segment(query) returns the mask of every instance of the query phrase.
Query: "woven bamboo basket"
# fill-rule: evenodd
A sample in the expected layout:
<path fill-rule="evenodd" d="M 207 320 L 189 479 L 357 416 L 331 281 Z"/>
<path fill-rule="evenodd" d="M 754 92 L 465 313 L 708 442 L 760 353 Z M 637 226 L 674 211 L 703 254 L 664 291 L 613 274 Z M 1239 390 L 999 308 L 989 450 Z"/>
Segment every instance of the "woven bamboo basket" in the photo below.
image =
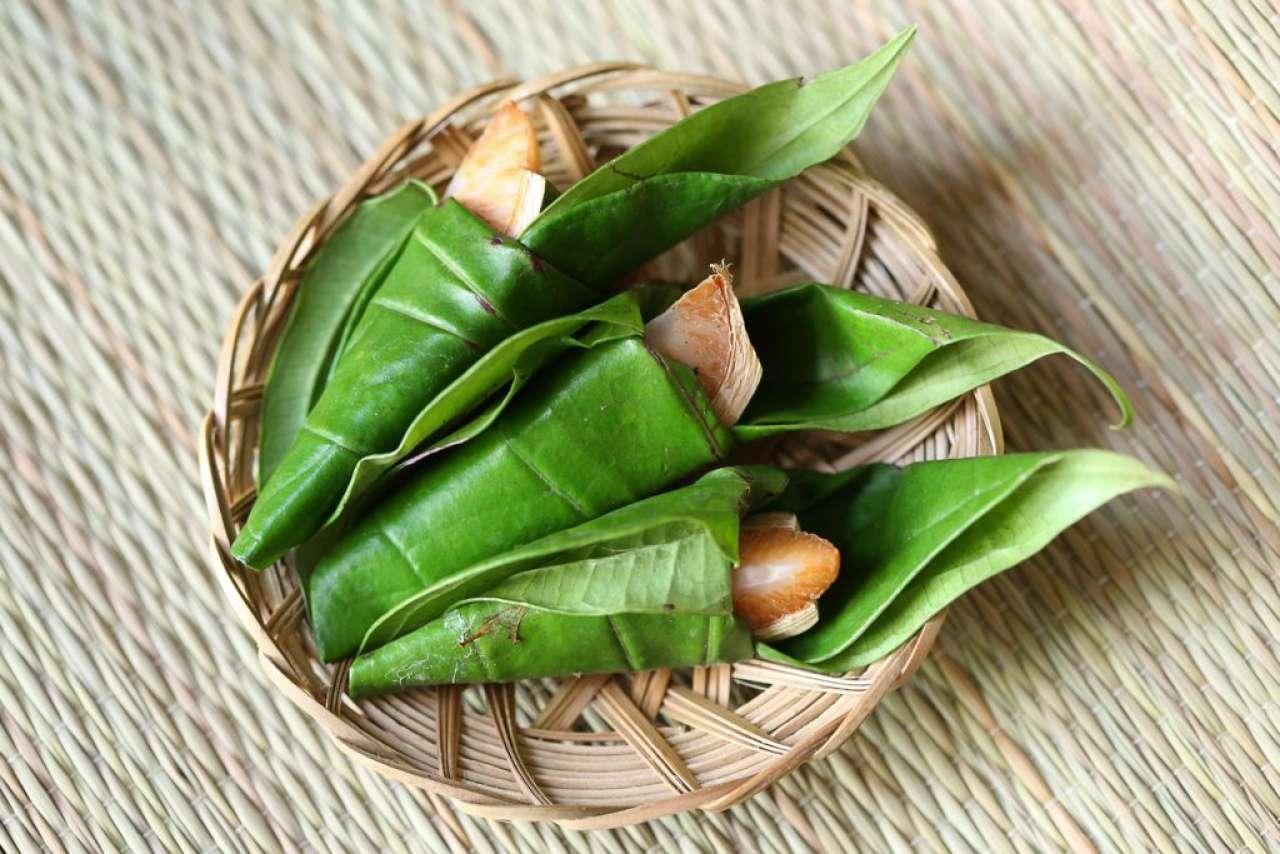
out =
<path fill-rule="evenodd" d="M 313 253 L 358 202 L 414 177 L 442 188 L 491 110 L 508 97 L 522 102 L 538 126 L 548 178 L 562 188 L 592 170 L 594 164 L 650 136 L 701 106 L 745 90 L 735 82 L 617 63 L 583 66 L 525 82 L 498 80 L 458 96 L 434 113 L 399 128 L 334 196 L 316 205 L 287 234 L 267 271 L 247 291 L 224 337 L 211 410 L 202 424 L 201 463 L 215 554 L 235 612 L 256 640 L 267 676 L 357 760 L 393 779 L 451 798 L 466 812 L 490 818 L 551 820 L 575 829 L 618 827 L 689 809 L 720 810 L 748 798 L 802 763 L 829 753 L 851 736 L 881 698 L 911 674 L 928 652 L 944 619 L 941 613 L 904 647 L 861 671 L 833 677 L 761 661 L 670 671 L 529 681 L 515 685 L 426 689 L 356 703 L 344 694 L 348 663 L 321 664 L 314 652 L 297 578 L 287 560 L 260 574 L 235 562 L 228 550 L 254 499 L 254 464 L 263 381 L 301 275 Z M 972 305 L 937 256 L 934 239 L 919 217 L 863 171 L 848 150 L 695 236 L 657 261 L 651 273 L 697 281 L 711 260 L 734 260 L 739 293 L 753 294 L 805 280 L 822 281 L 972 316 Z M 1001 426 L 986 388 L 896 429 L 867 436 L 805 435 L 774 443 L 766 453 L 784 465 L 837 470 L 874 460 L 901 462 L 1000 452 Z"/>

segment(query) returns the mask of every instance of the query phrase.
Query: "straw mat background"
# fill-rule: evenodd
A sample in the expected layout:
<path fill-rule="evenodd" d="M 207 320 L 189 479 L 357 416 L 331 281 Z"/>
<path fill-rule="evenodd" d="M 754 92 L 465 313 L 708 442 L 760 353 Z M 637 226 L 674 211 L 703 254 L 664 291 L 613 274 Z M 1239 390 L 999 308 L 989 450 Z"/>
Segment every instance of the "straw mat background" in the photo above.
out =
<path fill-rule="evenodd" d="M 1039 850 L 1066 847 L 1258 851 L 1280 847 L 1279 466 L 1280 304 L 1280 15 L 1267 0 L 1098 4 L 1000 1 L 872 3 L 505 1 L 456 7 L 361 3 L 303 8 L 296 3 L 9 0 L 0 12 L 0 726 L 0 849 L 351 850 L 542 847 L 552 850 Z M 455 90 L 503 72 L 529 73 L 598 58 L 628 58 L 758 81 L 846 64 L 911 19 L 921 35 L 857 147 L 874 173 L 926 216 L 983 317 L 1052 334 L 1111 367 L 1135 396 L 1139 424 L 1125 434 L 1106 431 L 1104 401 L 1065 360 L 1033 367 L 996 388 L 1012 449 L 1098 444 L 1132 452 L 1177 475 L 1189 498 L 1145 494 L 1120 501 L 1072 530 L 1047 553 L 954 606 L 931 661 L 837 754 L 727 814 L 685 816 L 626 830 L 580 836 L 541 826 L 485 824 L 356 768 L 264 684 L 246 639 L 225 619 L 207 555 L 192 433 L 206 404 L 220 333 L 236 300 L 297 214 L 326 193 L 400 121 L 426 112 Z"/>

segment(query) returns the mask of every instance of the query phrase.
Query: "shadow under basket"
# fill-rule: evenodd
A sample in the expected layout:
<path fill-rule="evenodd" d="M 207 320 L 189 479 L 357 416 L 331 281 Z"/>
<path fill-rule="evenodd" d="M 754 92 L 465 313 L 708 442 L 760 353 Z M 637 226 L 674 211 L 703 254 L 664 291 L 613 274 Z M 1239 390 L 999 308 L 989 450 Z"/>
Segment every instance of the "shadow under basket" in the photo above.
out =
<path fill-rule="evenodd" d="M 355 703 L 345 694 L 348 662 L 326 666 L 316 656 L 296 574 L 287 560 L 259 574 L 232 559 L 228 548 L 252 504 L 259 411 L 265 375 L 307 261 L 357 203 L 415 177 L 441 189 L 489 115 L 506 98 L 518 99 L 537 123 L 548 179 L 564 188 L 608 158 L 671 125 L 694 109 L 745 90 L 741 84 L 623 64 L 578 67 L 527 82 L 497 81 L 458 96 L 435 113 L 401 127 L 331 198 L 315 206 L 286 236 L 265 275 L 250 286 L 223 339 L 212 410 L 202 424 L 201 468 L 212 528 L 212 544 L 235 611 L 256 640 L 269 680 L 330 734 L 345 751 L 382 775 L 452 798 L 466 812 L 489 818 L 549 820 L 580 830 L 627 825 L 694 808 L 718 811 L 748 798 L 802 763 L 833 751 L 854 733 L 881 698 L 910 675 L 929 651 L 945 616 L 940 613 L 901 649 L 861 671 L 834 677 L 759 660 L 682 670 L 536 680 L 513 684 L 423 689 Z M 712 261 L 734 261 L 739 293 L 746 296 L 811 279 L 972 316 L 972 305 L 938 258 L 932 235 L 916 215 L 865 173 L 847 150 L 694 236 L 645 271 L 675 280 L 698 281 Z M 769 448 L 772 462 L 835 471 L 874 460 L 899 462 L 1000 453 L 1000 425 L 989 390 L 985 388 L 889 432 L 852 436 L 807 434 L 788 438 Z"/>

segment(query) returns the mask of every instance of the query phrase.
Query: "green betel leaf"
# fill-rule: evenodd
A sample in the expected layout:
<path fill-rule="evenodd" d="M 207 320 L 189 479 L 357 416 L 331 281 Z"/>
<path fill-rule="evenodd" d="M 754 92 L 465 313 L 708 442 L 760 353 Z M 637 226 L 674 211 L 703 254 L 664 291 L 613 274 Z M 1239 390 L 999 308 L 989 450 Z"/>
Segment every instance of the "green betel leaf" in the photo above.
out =
<path fill-rule="evenodd" d="M 650 610 L 662 610 L 672 601 L 685 610 L 696 611 L 703 609 L 682 593 L 681 585 L 692 580 L 679 577 L 679 567 L 688 563 L 720 559 L 736 562 L 739 517 L 750 505 L 771 497 L 785 486 L 785 476 L 776 470 L 760 467 L 717 469 L 688 486 L 639 501 L 442 578 L 381 617 L 365 637 L 360 649 L 372 649 L 437 617 L 461 600 L 485 595 L 502 598 L 507 595 L 493 592 L 516 574 L 552 564 L 576 564 L 588 570 L 597 561 L 630 560 L 645 561 L 655 579 L 675 570 L 670 582 L 674 598 L 659 594 L 651 598 Z M 541 606 L 553 610 L 598 609 L 598 605 L 589 596 L 540 597 Z"/>
<path fill-rule="evenodd" d="M 996 506 L 935 558 L 844 653 L 823 666 L 846 670 L 873 662 L 908 640 L 921 626 L 967 590 L 1037 553 L 1062 531 L 1115 496 L 1142 488 L 1155 487 L 1178 491 L 1175 482 L 1128 456 L 1097 450 L 1063 452 L 1059 459 L 1037 471 L 1007 499 Z"/>
<path fill-rule="evenodd" d="M 273 358 L 265 386 L 261 414 L 258 469 L 260 483 L 265 482 L 280 463 L 327 380 L 337 353 L 341 352 L 342 330 L 360 310 L 362 302 L 382 281 L 421 215 L 436 203 L 435 193 L 427 185 L 414 181 L 362 204 L 334 231 L 309 264 L 300 283 L 287 324 Z"/>
<path fill-rule="evenodd" d="M 812 664 L 840 652 L 864 631 L 936 553 L 1007 496 L 1049 458 L 1042 456 L 1010 455 L 919 464 L 900 469 L 886 464 L 861 467 L 848 483 L 821 502 L 797 514 L 802 529 L 827 538 L 840 550 L 842 558 L 838 580 L 818 601 L 820 620 L 814 628 L 781 646 L 792 657 Z"/>
<path fill-rule="evenodd" d="M 308 415 L 283 460 L 264 486 L 232 549 L 237 558 L 252 566 L 263 567 L 315 534 L 327 522 L 347 491 L 358 463 L 366 456 L 385 455 L 401 446 L 406 431 L 441 392 L 498 343 L 521 330 L 596 302 L 595 293 L 535 258 L 525 246 L 495 237 L 489 227 L 451 200 L 424 213 L 393 266 L 368 303 L 321 396 Z M 479 403 L 490 390 L 475 385 L 451 405 L 457 416 Z"/>
<path fill-rule="evenodd" d="M 464 603 L 412 633 L 354 660 L 349 674 L 349 693 L 354 699 L 426 685 L 498 682 L 586 673 L 634 672 L 665 667 L 685 667 L 743 660 L 752 656 L 751 634 L 744 623 L 731 615 L 625 613 L 610 615 L 569 615 L 520 605 L 483 601 Z"/>
<path fill-rule="evenodd" d="M 675 245 L 699 229 L 773 187 L 778 183 L 755 177 L 698 172 L 658 175 L 613 193 L 587 200 L 572 207 L 546 211 L 520 237 L 540 256 L 568 274 L 587 282 L 611 282 Z"/>
<path fill-rule="evenodd" d="M 808 168 L 832 158 L 859 133 L 915 33 L 911 27 L 860 63 L 821 75 L 805 84 L 795 79 L 769 84 L 700 110 L 602 166 L 558 197 L 522 234 L 520 239 L 541 257 L 584 282 L 610 282 L 676 244 L 710 222 Z"/>
<path fill-rule="evenodd" d="M 705 530 L 690 524 L 675 524 L 617 541 L 618 552 L 583 559 L 556 567 L 525 571 L 471 599 L 520 604 L 565 614 L 658 613 L 677 610 L 697 614 L 723 614 L 732 611 L 727 588 L 718 577 L 708 578 L 703 567 L 717 566 L 725 576 L 732 563 Z"/>
<path fill-rule="evenodd" d="M 350 502 L 370 489 L 376 481 L 410 453 L 480 402 L 499 392 L 497 399 L 476 416 L 424 451 L 432 452 L 463 442 L 482 431 L 504 410 L 518 390 L 539 367 L 564 350 L 589 346 L 585 336 L 594 344 L 642 332 L 643 323 L 636 295 L 623 293 L 587 310 L 548 321 L 525 329 L 501 341 L 421 409 L 405 431 L 399 444 L 387 453 L 365 455 L 356 464 L 345 492 L 327 522 L 332 523 L 344 512 Z"/>
<path fill-rule="evenodd" d="M 732 437 L 717 421 L 692 372 L 650 353 L 639 336 L 611 340 L 566 356 L 536 375 L 489 428 L 475 437 L 406 472 L 397 485 L 342 536 L 305 580 L 311 619 L 322 656 L 328 661 L 356 652 L 370 627 L 384 614 L 444 578 L 492 556 L 587 521 L 652 494 L 722 459 L 732 445 Z"/>
<path fill-rule="evenodd" d="M 772 83 L 702 109 L 605 164 L 561 195 L 543 214 L 551 218 L 581 204 L 627 188 L 654 176 L 697 171 L 751 177 L 775 183 L 792 177 L 811 166 L 832 158 L 861 131 L 871 110 L 888 83 L 916 32 L 912 26 L 859 63 L 817 76 L 807 83 L 797 79 Z"/>
<path fill-rule="evenodd" d="M 819 601 L 820 621 L 813 629 L 774 648 L 758 645 L 762 657 L 793 661 L 829 671 L 845 671 L 875 661 L 909 639 L 930 618 L 966 590 L 1036 553 L 1067 527 L 1115 496 L 1144 487 L 1176 488 L 1168 478 L 1123 455 L 1097 449 L 917 463 L 900 470 L 880 464 L 837 476 L 832 489 L 816 483 L 822 476 L 804 474 L 778 503 L 800 508 L 801 527 L 831 538 L 843 553 L 840 580 Z"/>
<path fill-rule="evenodd" d="M 364 456 L 356 464 L 345 492 L 323 527 L 295 551 L 295 569 L 305 578 L 341 537 L 351 518 L 358 516 L 363 508 L 378 500 L 380 485 L 391 486 L 391 475 L 401 463 L 411 463 L 467 441 L 489 427 L 506 408 L 526 381 L 546 362 L 565 350 L 594 347 L 620 337 L 633 336 L 642 330 L 640 303 L 646 299 L 637 292 L 626 292 L 582 312 L 533 326 L 501 342 L 430 402 L 408 428 L 399 446 L 386 454 Z M 428 445 L 427 438 L 439 435 L 440 429 L 474 406 L 475 400 L 490 400 L 447 434 Z"/>
<path fill-rule="evenodd" d="M 746 480 L 719 472 L 700 490 L 722 505 L 709 516 L 714 526 L 699 524 L 688 494 L 670 493 L 672 506 L 693 514 L 680 523 L 653 526 L 648 533 L 598 543 L 593 555 L 516 572 L 479 596 L 463 600 L 417 630 L 357 658 L 350 677 L 353 696 L 442 682 L 508 681 L 521 678 L 705 664 L 750 656 L 750 634 L 732 617 L 730 575 L 736 556 L 736 514 L 745 504 Z M 726 512 L 732 515 L 731 530 L 716 532 L 725 520 L 714 518 Z M 561 556 L 554 553 L 543 559 L 552 561 Z"/>
<path fill-rule="evenodd" d="M 1012 330 L 947 313 L 824 285 L 805 284 L 744 301 L 743 309 L 749 335 L 763 365 L 762 383 L 734 433 L 746 441 L 803 428 L 857 432 L 897 425 L 1049 354 L 1065 354 L 1087 368 L 1110 392 L 1121 411 L 1118 427 L 1129 423 L 1132 406 L 1114 379 L 1090 360 L 1042 336 Z"/>

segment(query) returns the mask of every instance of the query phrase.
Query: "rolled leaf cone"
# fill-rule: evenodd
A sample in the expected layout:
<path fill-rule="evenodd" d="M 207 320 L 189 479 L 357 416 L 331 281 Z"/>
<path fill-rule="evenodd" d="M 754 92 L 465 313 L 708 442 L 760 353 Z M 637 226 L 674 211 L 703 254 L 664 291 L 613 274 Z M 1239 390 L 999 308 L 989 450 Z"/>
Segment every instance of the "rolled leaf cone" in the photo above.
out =
<path fill-rule="evenodd" d="M 907 641 L 931 618 L 968 589 L 1030 557 L 1076 521 L 1118 495 L 1141 488 L 1177 489 L 1170 479 L 1133 458 L 1097 449 L 919 462 L 902 468 L 876 463 L 833 475 L 795 471 L 787 488 L 768 508 L 795 512 L 802 527 L 832 541 L 841 552 L 842 569 L 834 585 L 818 600 L 819 620 L 812 629 L 774 645 L 757 644 L 760 656 L 837 673 L 870 664 Z"/>
<path fill-rule="evenodd" d="M 430 186 L 412 180 L 397 189 L 364 202 L 330 236 L 305 271 L 287 323 L 267 377 L 263 394 L 257 481 L 264 484 L 286 454 L 306 416 L 326 384 L 348 328 L 362 312 L 365 304 L 386 276 L 422 215 L 439 201 Z"/>
<path fill-rule="evenodd" d="M 376 619 L 430 584 L 487 557 L 588 520 L 649 495 L 722 459 L 734 444 L 728 430 L 719 423 L 691 370 L 651 352 L 637 336 L 614 340 L 563 359 L 534 378 L 493 425 L 472 440 L 422 464 L 340 538 L 305 580 L 312 624 L 322 657 L 329 661 L 354 653 Z"/>
<path fill-rule="evenodd" d="M 1060 353 L 1080 363 L 1107 389 L 1119 409 L 1118 428 L 1130 423 L 1133 407 L 1114 378 L 1091 360 L 1042 335 L 1010 329 L 953 314 L 813 282 L 741 301 L 747 333 L 764 367 L 762 380 L 734 432 L 743 442 L 801 429 L 861 432 L 897 425 L 1041 358 Z"/>
<path fill-rule="evenodd" d="M 320 399 L 308 415 L 293 444 L 261 491 L 245 526 L 233 545 L 233 555 L 252 566 L 266 566 L 319 530 L 328 519 L 360 459 L 396 447 L 405 428 L 435 396 L 493 346 L 519 330 L 596 300 L 596 293 L 534 258 L 523 245 L 497 237 L 485 224 L 452 200 L 424 213 L 407 245 L 368 306 Z"/>
<path fill-rule="evenodd" d="M 231 552 L 244 563 L 261 569 L 330 523 L 359 460 L 397 448 L 401 434 L 431 400 L 503 335 L 586 306 L 622 275 L 726 213 L 802 171 L 835 155 L 861 128 L 910 41 L 913 31 L 906 31 L 866 60 L 803 85 L 795 81 L 771 84 L 697 113 L 579 182 L 535 220 L 516 243 L 481 234 L 484 224 L 449 202 L 421 222 L 412 241 L 360 319 L 319 402 L 270 480 L 259 484 L 260 494 Z M 481 251 L 492 240 L 493 255 L 509 249 L 503 263 Z M 752 145 L 743 146 L 743 125 L 755 127 Z M 543 287 L 544 294 L 520 294 L 520 290 Z M 394 306 L 378 305 L 385 295 Z"/>
<path fill-rule="evenodd" d="M 437 581 L 382 616 L 366 634 L 360 650 L 374 649 L 439 617 L 461 601 L 482 596 L 515 575 L 544 566 L 579 564 L 560 591 L 581 608 L 602 602 L 598 592 L 580 591 L 579 582 L 591 579 L 610 562 L 624 560 L 645 572 L 633 587 L 620 588 L 628 597 L 658 587 L 663 607 L 648 609 L 666 611 L 668 602 L 697 613 L 729 613 L 729 602 L 722 575 L 708 580 L 697 568 L 718 557 L 725 566 L 736 562 L 741 514 L 778 494 L 788 483 L 785 473 L 767 466 L 741 466 L 712 470 L 692 484 L 643 499 L 576 526 L 480 562 Z"/>
<path fill-rule="evenodd" d="M 387 621 L 397 626 L 383 635 L 393 637 L 406 625 L 420 626 L 408 634 L 357 658 L 351 670 L 351 691 L 357 696 L 444 682 L 500 681 L 571 673 L 610 672 L 693 665 L 741 659 L 751 654 L 750 630 L 732 615 L 729 574 L 736 560 L 739 515 L 784 487 L 785 477 L 773 469 L 717 469 L 688 486 L 646 499 L 480 564 L 432 586 Z M 379 636 L 368 638 L 365 647 L 378 647 Z"/>
<path fill-rule="evenodd" d="M 574 674 L 613 673 L 738 661 L 753 656 L 750 630 L 732 615 L 662 614 L 570 615 L 496 602 L 466 602 L 407 637 L 357 658 L 350 672 L 349 691 L 354 698 L 417 686 L 494 682 Z"/>
<path fill-rule="evenodd" d="M 621 361 L 604 357 L 606 346 L 596 346 L 595 355 L 570 358 L 553 376 L 569 378 L 534 402 L 532 411 L 519 406 L 494 425 L 494 433 L 458 452 L 408 497 L 399 494 L 391 499 L 414 502 L 403 523 L 412 530 L 428 523 L 449 525 L 449 512 L 461 510 L 460 523 L 471 517 L 469 502 L 499 499 L 512 516 L 501 516 L 467 547 L 431 535 L 399 550 L 416 578 L 428 587 L 470 563 L 633 502 L 723 455 L 728 446 L 714 435 L 737 418 L 759 380 L 760 367 L 748 340 L 727 270 L 720 267 L 646 326 L 644 346 L 618 349 L 628 356 Z M 308 578 L 314 624 L 322 650 L 330 650 L 341 627 L 369 628 L 363 619 L 377 618 L 388 603 L 367 593 L 374 588 L 389 596 L 404 596 L 393 575 L 361 553 L 355 564 L 337 568 L 327 557 Z M 326 605 L 342 599 L 332 592 L 332 577 L 365 593 L 360 602 L 373 608 L 368 614 L 343 609 L 331 620 Z M 618 474 L 613 488 L 595 487 L 576 470 L 585 467 Z M 459 496 L 455 483 L 496 484 L 503 492 L 488 495 L 475 485 Z M 698 431 L 679 429 L 691 412 L 706 441 L 698 442 Z M 344 655 L 357 640 L 353 632 L 336 643 Z M 405 542 L 405 534 L 382 530 L 384 541 Z M 597 425 L 577 413 L 585 410 L 607 420 Z M 476 480 L 484 465 L 499 466 Z M 630 450 L 625 458 L 616 453 L 617 446 Z M 502 467 L 514 463 L 515 472 L 504 473 Z M 527 411 L 538 413 L 532 420 L 520 416 Z M 361 527 L 352 536 L 367 536 Z"/>

